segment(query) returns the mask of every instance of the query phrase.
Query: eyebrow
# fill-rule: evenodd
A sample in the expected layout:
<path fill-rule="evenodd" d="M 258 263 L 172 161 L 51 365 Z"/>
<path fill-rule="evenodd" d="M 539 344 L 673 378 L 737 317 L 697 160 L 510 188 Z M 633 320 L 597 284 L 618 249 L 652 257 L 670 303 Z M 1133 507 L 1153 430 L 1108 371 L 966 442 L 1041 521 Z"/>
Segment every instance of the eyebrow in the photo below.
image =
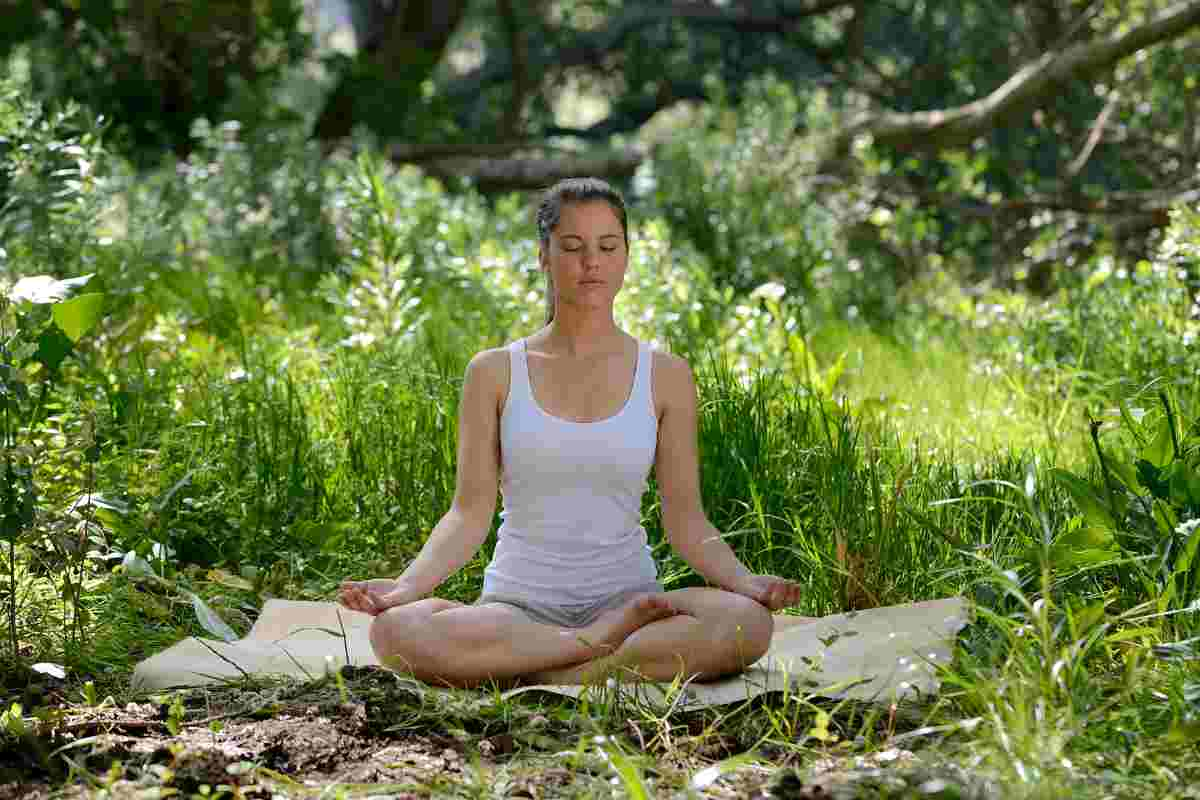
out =
<path fill-rule="evenodd" d="M 571 233 L 562 234 L 560 238 L 573 238 L 582 240 L 584 238 L 582 235 Z M 600 239 L 615 238 L 622 238 L 621 234 L 611 233 L 601 234 Z"/>

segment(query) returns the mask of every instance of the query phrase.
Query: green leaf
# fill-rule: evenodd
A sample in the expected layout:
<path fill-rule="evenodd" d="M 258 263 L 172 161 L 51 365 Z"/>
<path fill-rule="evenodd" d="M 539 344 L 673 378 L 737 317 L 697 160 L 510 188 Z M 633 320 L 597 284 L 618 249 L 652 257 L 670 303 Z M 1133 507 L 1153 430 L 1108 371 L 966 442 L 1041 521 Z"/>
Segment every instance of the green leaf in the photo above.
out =
<path fill-rule="evenodd" d="M 822 378 L 820 389 L 823 397 L 832 397 L 837 384 L 845 370 L 846 364 L 846 353 L 842 352 L 838 356 L 833 364 L 831 365 Z"/>
<path fill-rule="evenodd" d="M 56 323 L 73 342 L 77 342 L 103 318 L 105 296 L 101 293 L 86 293 L 53 306 L 52 314 Z"/>
<path fill-rule="evenodd" d="M 1195 466 L 1183 460 L 1176 460 L 1161 472 L 1161 478 L 1168 488 L 1168 495 L 1173 505 L 1180 508 L 1192 505 L 1200 505 L 1200 475 Z"/>
<path fill-rule="evenodd" d="M 51 372 L 56 372 L 61 364 L 74 349 L 72 340 L 64 334 L 62 330 L 55 326 L 48 326 L 37 336 L 37 349 L 32 358 L 42 364 Z"/>
<path fill-rule="evenodd" d="M 207 579 L 210 581 L 226 587 L 249 591 L 253 591 L 254 587 L 253 583 L 239 576 L 234 575 L 225 570 L 219 569 L 212 569 L 207 574 Z"/>
<path fill-rule="evenodd" d="M 1145 441 L 1142 435 L 1142 426 L 1134 417 L 1123 399 L 1118 405 L 1122 419 L 1127 429 L 1134 437 L 1139 447 L 1144 446 Z"/>
<path fill-rule="evenodd" d="M 1079 639 L 1105 618 L 1108 600 L 1104 600 L 1078 609 L 1071 609 L 1070 616 L 1072 631 L 1072 637 Z"/>
<path fill-rule="evenodd" d="M 1052 568 L 1074 568 L 1097 565 L 1111 561 L 1119 555 L 1112 530 L 1085 524 L 1061 534 L 1049 548 L 1048 556 Z"/>
<path fill-rule="evenodd" d="M 1122 642 L 1142 639 L 1148 637 L 1157 637 L 1160 631 L 1158 627 L 1138 627 L 1121 630 L 1105 638 L 1108 643 L 1118 643 Z"/>
<path fill-rule="evenodd" d="M 1166 501 L 1155 498 L 1153 508 L 1153 516 L 1160 533 L 1164 538 L 1172 535 L 1179 523 L 1177 516 L 1172 508 Z"/>
<path fill-rule="evenodd" d="M 1159 422 L 1153 439 L 1142 449 L 1141 458 L 1157 467 L 1162 468 L 1171 462 L 1174 454 L 1170 420 L 1165 414 Z"/>
<path fill-rule="evenodd" d="M 1200 720 L 1186 720 L 1173 722 L 1165 738 L 1167 742 L 1175 744 L 1191 744 L 1200 741 Z"/>
<path fill-rule="evenodd" d="M 628 797 L 634 800 L 649 800 L 650 794 L 644 782 L 640 768 L 629 758 L 623 753 L 615 748 L 602 748 L 601 751 L 624 785 Z"/>
<path fill-rule="evenodd" d="M 1188 597 L 1193 593 L 1194 585 L 1191 579 L 1192 566 L 1198 549 L 1200 545 L 1200 526 L 1196 526 L 1191 532 L 1174 566 L 1173 575 L 1175 581 L 1171 585 L 1171 589 L 1178 585 L 1184 597 Z M 1181 526 L 1178 530 L 1182 532 L 1187 529 Z"/>
<path fill-rule="evenodd" d="M 1169 494 L 1169 485 L 1162 475 L 1163 470 L 1144 459 L 1139 459 L 1137 463 L 1138 482 L 1156 498 L 1166 498 Z"/>
<path fill-rule="evenodd" d="M 1194 464 L 1187 467 L 1186 477 L 1185 481 L 1186 485 L 1186 494 L 1189 505 L 1200 507 L 1200 469 Z"/>
<path fill-rule="evenodd" d="M 1105 464 L 1112 475 L 1120 481 L 1127 490 L 1137 493 L 1139 489 L 1136 470 L 1129 463 L 1113 457 L 1105 452 Z"/>
<path fill-rule="evenodd" d="M 1088 482 L 1065 470 L 1057 468 L 1050 470 L 1050 475 L 1068 491 L 1082 514 L 1085 522 L 1085 527 L 1090 526 L 1112 531 L 1117 530 L 1117 524 L 1101 496 Z"/>
<path fill-rule="evenodd" d="M 237 635 L 198 595 L 185 591 L 184 595 L 190 599 L 197 618 L 201 625 L 210 633 L 223 641 L 230 642 L 237 640 Z"/>

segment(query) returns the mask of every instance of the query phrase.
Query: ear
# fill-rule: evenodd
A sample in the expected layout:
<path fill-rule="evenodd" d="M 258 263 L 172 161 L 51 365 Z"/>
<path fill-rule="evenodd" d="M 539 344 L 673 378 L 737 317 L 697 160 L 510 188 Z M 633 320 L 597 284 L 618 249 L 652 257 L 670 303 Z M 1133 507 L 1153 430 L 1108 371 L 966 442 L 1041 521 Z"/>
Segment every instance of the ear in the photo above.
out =
<path fill-rule="evenodd" d="M 539 267 L 544 273 L 549 271 L 548 256 L 545 246 L 539 246 L 538 253 Z"/>

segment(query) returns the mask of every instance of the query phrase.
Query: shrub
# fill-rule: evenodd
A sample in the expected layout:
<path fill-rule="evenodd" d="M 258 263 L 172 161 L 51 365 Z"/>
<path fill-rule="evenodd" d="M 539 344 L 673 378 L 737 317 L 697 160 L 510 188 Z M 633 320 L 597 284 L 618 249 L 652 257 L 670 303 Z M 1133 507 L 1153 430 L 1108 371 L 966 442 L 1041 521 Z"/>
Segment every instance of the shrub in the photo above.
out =
<path fill-rule="evenodd" d="M 815 273 L 831 265 L 841 252 L 831 212 L 823 203 L 818 182 L 805 177 L 811 170 L 811 150 L 793 134 L 802 116 L 802 98 L 781 81 L 763 80 L 750 85 L 739 107 L 718 101 L 695 111 L 688 135 L 674 137 L 657 151 L 652 173 L 653 199 L 672 226 L 707 257 L 715 284 L 746 292 L 768 281 L 779 281 L 791 288 L 813 290 Z"/>

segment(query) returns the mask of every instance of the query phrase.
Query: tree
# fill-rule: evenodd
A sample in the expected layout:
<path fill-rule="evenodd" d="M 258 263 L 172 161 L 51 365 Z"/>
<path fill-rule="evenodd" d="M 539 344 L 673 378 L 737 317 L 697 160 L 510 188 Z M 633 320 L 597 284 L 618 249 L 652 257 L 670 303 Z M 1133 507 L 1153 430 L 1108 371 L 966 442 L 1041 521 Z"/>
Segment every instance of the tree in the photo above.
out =
<path fill-rule="evenodd" d="M 1187 56 L 1200 22 L 1199 0 L 714 0 L 353 0 L 359 46 L 353 54 L 327 57 L 335 81 L 316 117 L 312 134 L 333 148 L 358 126 L 376 133 L 397 161 L 410 161 L 441 177 L 466 176 L 485 191 L 532 188 L 580 171 L 628 177 L 646 155 L 636 145 L 639 131 L 661 112 L 682 104 L 739 103 L 747 86 L 766 75 L 786 82 L 808 102 L 828 102 L 835 114 L 826 131 L 807 131 L 798 120 L 795 136 L 823 138 L 816 174 L 862 197 L 866 215 L 845 221 L 855 240 L 912 273 L 924 252 L 968 252 L 981 274 L 1048 288 L 1056 266 L 1108 249 L 1134 257 L 1166 219 L 1166 208 L 1195 195 L 1200 147 L 1200 62 Z M 164 145 L 186 153 L 191 118 L 231 114 L 237 96 L 268 96 L 281 73 L 307 54 L 303 28 L 292 0 L 182 4 L 164 0 L 98 0 L 90 3 L 3 0 L 9 7 L 0 53 L 21 43 L 29 49 L 45 93 L 79 97 L 125 125 L 137 150 Z M 920 241 L 897 242 L 895 231 L 869 222 L 871 208 L 922 220 Z M 559 112 L 563 97 L 583 94 L 603 111 L 582 123 L 565 123 Z"/>
<path fill-rule="evenodd" d="M 409 110 L 420 107 L 424 85 L 444 55 L 448 43 L 463 19 L 467 4 L 465 0 L 360 0 L 357 9 L 359 47 L 357 55 L 340 64 L 340 80 L 330 94 L 315 125 L 315 135 L 326 142 L 348 136 L 356 121 L 366 121 L 376 132 L 386 136 L 409 133 L 405 125 Z"/>
<path fill-rule="evenodd" d="M 36 94 L 50 100 L 75 99 L 116 122 L 116 135 L 126 139 L 126 150 L 143 161 L 157 161 L 164 152 L 186 153 L 191 146 L 190 131 L 193 121 L 201 116 L 214 120 L 240 115 L 250 108 L 277 108 L 266 95 L 284 71 L 297 64 L 310 52 L 311 40 L 302 28 L 303 10 L 299 0 L 208 0 L 199 3 L 169 0 L 0 0 L 0 58 L 23 46 L 27 52 Z"/>

